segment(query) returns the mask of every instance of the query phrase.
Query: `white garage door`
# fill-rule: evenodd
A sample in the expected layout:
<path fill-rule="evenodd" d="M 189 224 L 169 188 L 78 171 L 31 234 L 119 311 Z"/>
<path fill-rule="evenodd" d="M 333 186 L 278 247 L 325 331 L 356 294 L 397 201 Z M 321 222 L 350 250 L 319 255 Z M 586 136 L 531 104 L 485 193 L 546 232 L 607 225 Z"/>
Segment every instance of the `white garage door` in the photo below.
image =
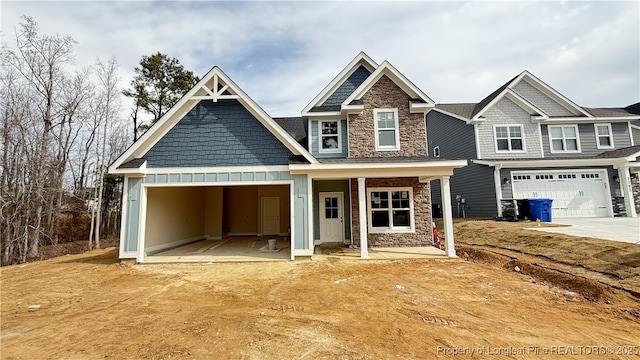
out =
<path fill-rule="evenodd" d="M 606 170 L 561 170 L 557 171 L 512 171 L 513 198 L 518 199 L 543 198 L 553 198 L 552 209 L 552 218 L 573 217 L 603 217 L 610 216 L 611 205 L 608 194 L 608 183 L 606 179 Z"/>

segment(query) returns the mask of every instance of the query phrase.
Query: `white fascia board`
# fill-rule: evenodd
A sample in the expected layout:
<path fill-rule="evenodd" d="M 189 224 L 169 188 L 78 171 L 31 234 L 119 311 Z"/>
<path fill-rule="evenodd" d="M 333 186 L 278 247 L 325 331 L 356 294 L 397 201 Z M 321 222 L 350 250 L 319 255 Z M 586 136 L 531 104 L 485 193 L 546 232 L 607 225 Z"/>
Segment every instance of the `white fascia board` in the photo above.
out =
<path fill-rule="evenodd" d="M 640 130 L 640 126 L 639 125 L 631 124 L 630 122 L 630 127 L 634 129 Z"/>
<path fill-rule="evenodd" d="M 544 118 L 533 117 L 535 121 L 545 124 L 549 124 L 578 123 L 599 123 L 622 122 L 628 122 L 640 119 L 640 116 L 634 116 L 632 117 L 590 117 L 588 118 L 584 117 L 578 118 L 572 117 Z"/>
<path fill-rule="evenodd" d="M 341 116 L 345 116 L 349 114 L 360 114 L 364 109 L 364 105 L 343 105 L 341 111 Z"/>
<path fill-rule="evenodd" d="M 486 165 L 491 167 L 498 166 L 505 168 L 527 168 L 550 167 L 567 167 L 590 166 L 600 166 L 615 165 L 621 163 L 626 163 L 625 158 L 599 158 L 597 159 L 552 159 L 530 160 L 470 160 L 474 163 L 482 165 Z"/>
<path fill-rule="evenodd" d="M 145 160 L 141 166 L 137 168 L 123 168 L 119 169 L 117 168 L 113 168 L 113 165 L 109 167 L 108 172 L 108 173 L 116 175 L 122 175 L 126 174 L 134 176 L 142 176 L 146 173 L 147 165 L 147 161 Z"/>
<path fill-rule="evenodd" d="M 425 178 L 445 176 L 452 176 L 454 169 L 466 166 L 467 160 L 458 160 L 456 161 L 438 161 L 439 166 L 433 165 L 420 167 L 418 164 L 427 165 L 424 163 L 415 163 L 410 167 L 383 167 L 382 164 L 367 164 L 371 166 L 363 166 L 364 164 L 350 164 L 357 165 L 346 168 L 342 166 L 338 167 L 334 166 L 333 167 L 319 168 L 315 166 L 300 167 L 292 165 L 291 174 L 306 174 L 313 177 L 313 179 L 334 179 L 357 178 L 382 178 L 405 177 L 420 177 Z"/>
<path fill-rule="evenodd" d="M 379 65 L 374 61 L 364 52 L 360 52 L 330 83 L 326 86 L 321 91 L 302 111 L 302 115 L 306 116 L 312 108 L 322 103 L 356 70 L 362 65 L 370 71 L 373 72 Z"/>
<path fill-rule="evenodd" d="M 304 164 L 293 164 L 289 165 L 289 170 L 293 173 L 304 173 L 304 171 L 317 170 L 337 170 L 360 169 L 408 169 L 413 168 L 417 169 L 434 168 L 460 168 L 467 165 L 467 160 L 443 160 L 441 161 L 415 162 L 389 163 L 342 163 L 338 164 L 334 163 Z"/>
<path fill-rule="evenodd" d="M 410 100 L 409 105 L 410 113 L 425 113 L 425 114 L 435 107 L 435 104 L 431 103 L 419 103 L 411 102 Z"/>
<path fill-rule="evenodd" d="M 435 106 L 432 110 L 432 111 L 436 111 L 448 116 L 452 117 L 465 122 L 466 124 L 470 124 L 471 123 L 471 119 L 466 118 L 459 115 L 454 114 L 438 108 L 436 107 Z"/>
<path fill-rule="evenodd" d="M 328 111 L 324 112 L 302 112 L 302 116 L 305 117 L 315 118 L 317 119 L 327 117 L 341 116 L 341 112 L 339 111 Z"/>
<path fill-rule="evenodd" d="M 322 116 L 315 116 L 319 113 L 313 113 L 314 115 L 308 117 L 308 121 L 323 121 L 340 120 L 344 120 L 344 116 L 339 112 L 337 112 L 330 115 Z M 321 114 L 327 114 L 325 113 L 320 113 Z M 310 123 L 308 126 L 309 126 L 310 129 Z"/>
<path fill-rule="evenodd" d="M 405 76 L 392 66 L 389 62 L 385 60 L 343 103 L 343 107 L 349 104 L 354 100 L 359 99 L 384 75 L 386 75 L 407 94 L 414 98 L 419 98 L 428 104 L 435 104 L 435 102 L 410 81 Z"/>
<path fill-rule="evenodd" d="M 510 88 L 514 86 L 521 80 L 523 80 L 525 77 L 531 80 L 529 84 L 541 91 L 555 100 L 559 103 L 565 103 L 565 108 L 570 111 L 573 109 L 573 113 L 577 115 L 581 114 L 587 117 L 594 117 L 589 113 L 587 112 L 579 106 L 565 96 L 560 93 L 526 70 L 517 78 L 517 79 L 508 86 Z"/>

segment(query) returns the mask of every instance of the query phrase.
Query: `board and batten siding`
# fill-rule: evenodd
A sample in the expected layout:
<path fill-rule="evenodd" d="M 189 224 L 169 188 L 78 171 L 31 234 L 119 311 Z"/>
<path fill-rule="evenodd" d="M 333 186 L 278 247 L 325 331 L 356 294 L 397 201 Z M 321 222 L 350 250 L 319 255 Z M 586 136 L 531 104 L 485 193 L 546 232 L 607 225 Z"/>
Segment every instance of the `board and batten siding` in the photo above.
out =
<path fill-rule="evenodd" d="M 349 195 L 349 180 L 319 180 L 317 181 L 313 181 L 313 202 L 314 240 L 320 240 L 320 223 L 319 219 L 320 217 L 319 210 L 320 206 L 319 197 L 319 192 L 338 192 L 343 194 L 343 214 L 344 232 L 345 240 L 351 239 L 351 209 Z"/>
<path fill-rule="evenodd" d="M 493 168 L 469 162 L 466 167 L 455 169 L 453 175 L 450 179 L 451 193 L 451 199 L 455 217 L 457 213 L 457 207 L 456 196 L 459 195 L 465 198 L 467 216 L 495 216 L 497 212 L 495 204 L 495 189 L 493 183 Z M 438 147 L 440 151 L 440 157 L 446 159 L 471 159 L 476 158 L 475 138 L 473 125 L 468 125 L 463 121 L 435 111 L 427 113 L 426 123 L 428 155 L 433 157 L 433 148 Z M 433 204 L 442 204 L 440 180 L 430 181 L 431 191 L 431 199 Z"/>
<path fill-rule="evenodd" d="M 541 157 L 542 151 L 540 143 L 540 136 L 538 124 L 532 123 L 530 114 L 512 101 L 507 98 L 503 98 L 484 113 L 486 119 L 476 125 L 478 130 L 479 144 L 482 159 L 515 159 L 524 158 Z M 522 131 L 525 152 L 496 152 L 496 143 L 494 129 L 494 125 L 501 125 L 522 125 Z"/>
<path fill-rule="evenodd" d="M 309 239 L 309 202 L 310 200 L 308 194 L 308 176 L 305 174 L 292 175 L 293 181 L 293 218 L 294 222 L 293 226 L 292 243 L 295 256 L 296 254 L 296 250 L 300 250 L 308 252 L 309 256 L 311 251 Z"/>
<path fill-rule="evenodd" d="M 245 169 L 242 171 L 206 172 L 186 173 L 167 173 L 147 174 L 144 178 L 144 184 L 192 184 L 215 185 L 223 185 L 226 183 L 236 183 L 241 182 L 250 183 L 257 182 L 261 183 L 263 182 L 286 181 L 292 180 L 292 175 L 287 171 L 253 171 L 249 169 Z"/>
<path fill-rule="evenodd" d="M 312 120 L 310 123 L 310 149 L 313 156 L 317 158 L 344 158 L 348 156 L 348 141 L 347 124 L 347 120 L 339 120 L 340 125 L 340 129 L 341 153 L 320 153 L 319 148 L 320 144 L 319 135 L 319 125 L 320 121 Z"/>
<path fill-rule="evenodd" d="M 292 153 L 258 120 L 240 103 L 235 100 L 201 101 L 155 144 L 144 156 L 147 160 L 147 168 L 186 167 L 257 166 L 288 165 L 289 157 Z"/>
<path fill-rule="evenodd" d="M 513 91 L 542 111 L 547 115 L 552 117 L 565 116 L 574 116 L 574 114 L 566 108 L 533 86 L 525 80 L 520 80 L 512 89 Z"/>
<path fill-rule="evenodd" d="M 542 141 L 545 158 L 564 157 L 573 155 L 578 156 L 593 156 L 612 149 L 598 149 L 594 123 L 582 123 L 578 125 L 578 131 L 581 149 L 580 153 L 566 153 L 562 152 L 558 153 L 551 153 L 548 131 L 548 125 L 541 125 Z M 617 149 L 631 146 L 631 141 L 629 133 L 629 128 L 627 123 L 610 123 L 613 136 L 614 147 Z M 575 124 L 562 124 L 566 126 Z"/>
<path fill-rule="evenodd" d="M 143 181 L 141 177 L 127 177 L 127 188 L 126 213 L 124 235 L 123 251 L 121 252 L 133 253 L 137 252 L 139 234 L 140 208 L 140 196 L 142 188 L 142 183 Z"/>

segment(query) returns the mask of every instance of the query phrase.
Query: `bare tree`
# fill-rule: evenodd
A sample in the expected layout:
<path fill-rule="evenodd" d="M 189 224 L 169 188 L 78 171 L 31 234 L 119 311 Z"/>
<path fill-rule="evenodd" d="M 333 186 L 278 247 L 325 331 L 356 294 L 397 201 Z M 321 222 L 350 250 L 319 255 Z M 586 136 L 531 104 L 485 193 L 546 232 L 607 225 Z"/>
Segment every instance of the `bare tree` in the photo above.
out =
<path fill-rule="evenodd" d="M 118 96 L 120 94 L 117 88 L 118 78 L 118 64 L 115 58 L 111 58 L 108 62 L 105 63 L 98 59 L 95 67 L 100 87 L 101 112 L 103 128 L 102 135 L 102 146 L 98 161 L 98 165 L 99 185 L 97 189 L 97 214 L 95 218 L 95 233 L 91 231 L 89 243 L 91 248 L 92 237 L 96 248 L 100 248 L 100 229 L 102 210 L 103 193 L 105 172 L 108 165 L 107 161 L 107 146 L 110 130 L 111 119 L 116 117 L 119 109 Z M 94 228 L 93 221 L 91 227 Z"/>

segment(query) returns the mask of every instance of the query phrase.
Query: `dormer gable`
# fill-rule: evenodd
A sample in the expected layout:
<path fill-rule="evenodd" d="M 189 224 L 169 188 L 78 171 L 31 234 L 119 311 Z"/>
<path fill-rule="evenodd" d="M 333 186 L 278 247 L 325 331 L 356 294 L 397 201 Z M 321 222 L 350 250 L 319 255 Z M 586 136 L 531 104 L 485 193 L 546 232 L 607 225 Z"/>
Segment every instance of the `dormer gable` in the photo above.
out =
<path fill-rule="evenodd" d="M 529 72 L 525 70 L 517 76 L 509 81 L 478 103 L 474 109 L 471 119 L 473 121 L 481 121 L 484 119 L 483 114 L 506 96 L 527 111 L 534 115 L 536 120 L 541 121 L 547 120 L 551 118 L 592 118 L 592 115 L 569 99 L 546 84 Z"/>
<path fill-rule="evenodd" d="M 369 91 L 381 78 L 386 77 L 396 85 L 411 98 L 409 105 L 411 113 L 425 113 L 435 106 L 435 102 L 386 60 L 342 103 L 342 110 L 348 112 L 353 111 L 357 112 L 363 108 L 362 101 L 363 95 Z"/>
<path fill-rule="evenodd" d="M 348 96 L 370 76 L 379 65 L 374 61 L 364 52 L 360 52 L 324 89 L 302 110 L 302 116 L 309 116 L 320 115 L 320 113 L 340 113 L 340 106 Z"/>

